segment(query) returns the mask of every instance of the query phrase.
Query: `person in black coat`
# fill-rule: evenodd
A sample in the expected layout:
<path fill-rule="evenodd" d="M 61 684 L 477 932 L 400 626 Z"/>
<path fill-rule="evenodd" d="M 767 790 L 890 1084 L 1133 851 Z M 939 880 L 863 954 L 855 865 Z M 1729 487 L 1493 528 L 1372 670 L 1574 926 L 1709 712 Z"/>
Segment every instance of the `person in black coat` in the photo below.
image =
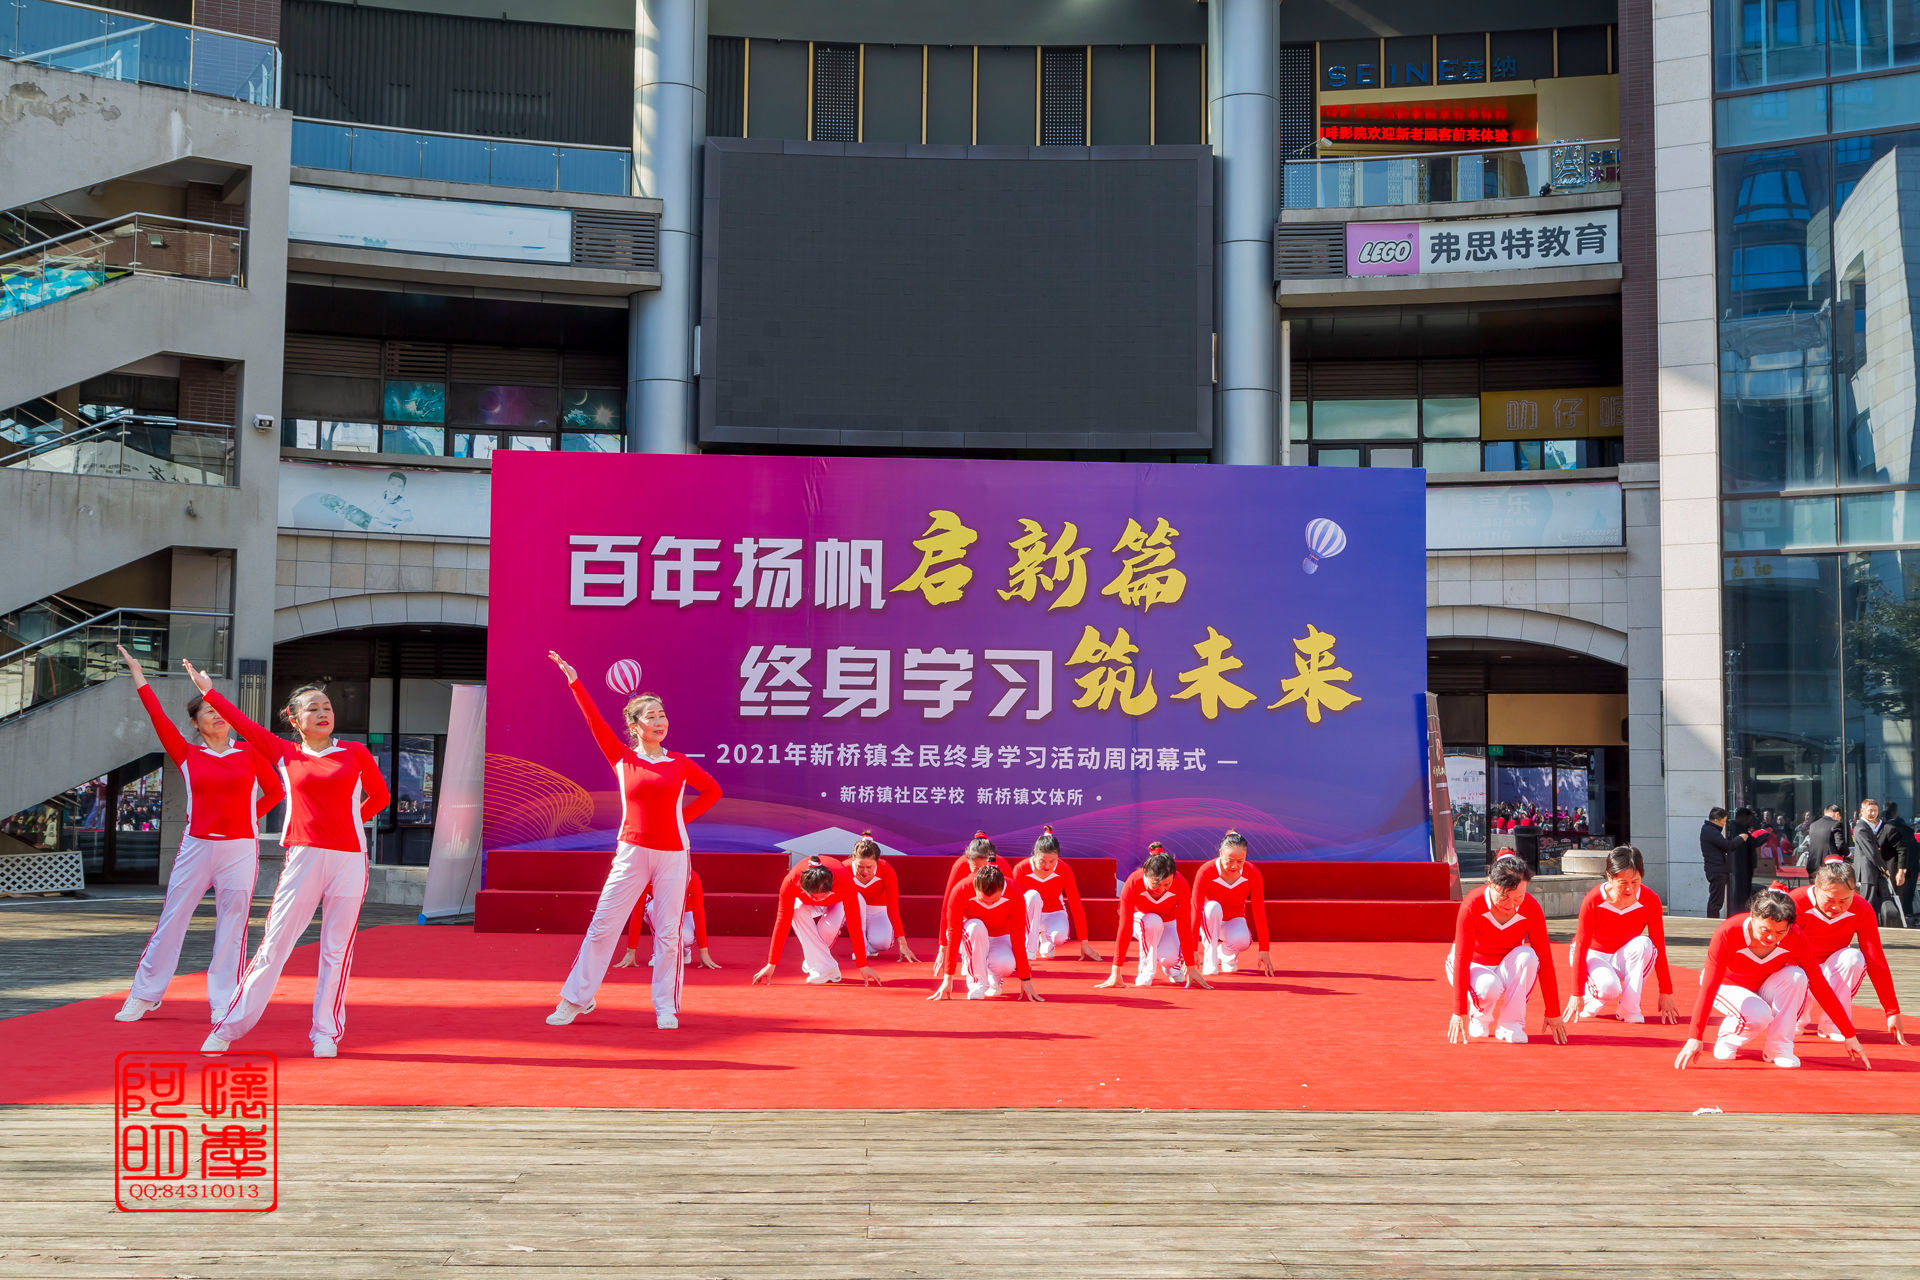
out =
<path fill-rule="evenodd" d="M 1725 808 L 1716 806 L 1710 809 L 1700 833 L 1700 843 L 1708 886 L 1707 918 L 1718 918 L 1729 886 L 1729 877 L 1735 858 L 1740 855 L 1747 842 L 1744 833 L 1728 832 L 1729 813 Z M 1726 902 L 1729 916 L 1745 908 L 1745 900 Z"/>
<path fill-rule="evenodd" d="M 1884 865 L 1881 845 L 1886 823 L 1882 820 L 1877 799 L 1867 798 L 1862 800 L 1852 834 L 1851 858 L 1856 876 L 1857 889 L 1877 915 L 1887 896 L 1885 880 L 1880 873 Z"/>
<path fill-rule="evenodd" d="M 1761 846 L 1767 835 L 1752 807 L 1742 805 L 1733 815 L 1726 829 L 1727 833 L 1739 839 L 1740 849 L 1729 857 L 1728 915 L 1744 909 L 1751 899 Z"/>
<path fill-rule="evenodd" d="M 1810 824 L 1807 837 L 1808 857 L 1807 865 L 1810 872 L 1817 871 L 1829 855 L 1845 855 L 1849 852 L 1851 840 L 1849 828 L 1842 818 L 1840 805 L 1828 804 L 1821 816 Z"/>

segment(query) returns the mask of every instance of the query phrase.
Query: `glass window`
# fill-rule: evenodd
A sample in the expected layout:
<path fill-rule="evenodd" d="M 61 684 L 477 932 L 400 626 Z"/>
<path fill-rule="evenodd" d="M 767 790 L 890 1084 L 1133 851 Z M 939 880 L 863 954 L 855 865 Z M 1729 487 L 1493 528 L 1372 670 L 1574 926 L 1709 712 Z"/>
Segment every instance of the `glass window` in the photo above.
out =
<path fill-rule="evenodd" d="M 1484 444 L 1484 471 L 1523 471 L 1544 469 L 1543 442 L 1537 441 L 1507 441 Z"/>
<path fill-rule="evenodd" d="M 1481 445 L 1475 441 L 1437 442 L 1429 441 L 1422 446 L 1423 467 L 1430 472 L 1478 472 L 1481 468 Z"/>
<path fill-rule="evenodd" d="M 1728 502 L 1723 507 L 1723 539 L 1727 550 L 1770 550 L 1834 546 L 1837 540 L 1834 519 L 1834 501 L 1830 498 L 1804 499 L 1757 499 Z"/>
<path fill-rule="evenodd" d="M 1543 468 L 1549 470 L 1567 470 L 1580 468 L 1582 461 L 1580 446 L 1583 442 L 1576 440 L 1542 440 Z"/>
<path fill-rule="evenodd" d="M 449 407 L 450 421 L 464 425 L 472 425 L 553 429 L 558 419 L 558 391 L 552 387 L 454 383 L 452 387 Z"/>
<path fill-rule="evenodd" d="M 1841 75 L 1920 62 L 1920 3 L 1915 0 L 1840 0 L 1833 6 L 1829 37 L 1831 48 L 1831 73 Z"/>
<path fill-rule="evenodd" d="M 1411 400 L 1316 400 L 1312 412 L 1312 430 L 1314 440 L 1412 439 L 1418 436 L 1418 402 Z"/>
<path fill-rule="evenodd" d="M 1833 86 L 1832 133 L 1853 132 L 1920 123 L 1920 74 L 1877 77 Z"/>
<path fill-rule="evenodd" d="M 443 423 L 446 419 L 446 385 L 438 382 L 389 381 L 384 384 L 383 416 L 387 421 L 405 423 Z"/>
<path fill-rule="evenodd" d="M 1429 439 L 1478 440 L 1481 428 L 1479 397 L 1456 398 L 1430 398 L 1422 401 L 1422 434 Z"/>
<path fill-rule="evenodd" d="M 1835 477 L 1828 272 L 1830 257 L 1827 147 L 1820 144 L 1720 157 L 1717 186 L 1720 269 L 1719 361 L 1723 487 L 1728 492 L 1776 491 L 1830 486 Z"/>
<path fill-rule="evenodd" d="M 618 390 L 602 389 L 567 388 L 563 396 L 562 426 L 565 430 L 624 432 L 624 393 Z"/>
<path fill-rule="evenodd" d="M 516 434 L 508 437 L 508 443 L 502 447 L 514 450 L 539 451 L 552 451 L 554 447 L 554 440 L 552 436 L 541 435 L 541 436 Z"/>
<path fill-rule="evenodd" d="M 436 427 L 398 426 L 383 426 L 381 451 L 389 453 L 441 456 L 444 452 L 445 429 Z"/>
<path fill-rule="evenodd" d="M 1356 447 L 1320 447 L 1313 450 L 1313 466 L 1358 467 L 1362 465 L 1362 450 Z"/>
<path fill-rule="evenodd" d="M 434 822 L 436 779 L 436 737 L 429 735 L 398 734 L 394 758 L 395 766 L 393 790 L 394 800 L 392 818 L 397 825 L 430 825 Z"/>
<path fill-rule="evenodd" d="M 1809 809 L 1817 814 L 1827 802 L 1847 803 L 1841 787 L 1841 719 L 1840 556 L 1783 556 L 1751 555 L 1726 559 L 1723 591 L 1730 808 L 1744 805 L 1798 814 Z"/>
<path fill-rule="evenodd" d="M 455 432 L 454 438 L 453 456 L 481 459 L 489 458 L 495 449 L 499 448 L 502 437 L 497 434 L 483 433 Z"/>
<path fill-rule="evenodd" d="M 1826 74 L 1824 0 L 1714 0 L 1715 87 L 1725 90 L 1813 78 Z"/>
<path fill-rule="evenodd" d="M 572 452 L 590 452 L 613 453 L 623 451 L 623 436 L 604 433 L 567 433 L 562 435 L 562 450 Z"/>
<path fill-rule="evenodd" d="M 1415 466 L 1415 449 L 1411 446 L 1374 446 L 1369 450 L 1368 465 L 1377 468 L 1411 468 Z"/>
<path fill-rule="evenodd" d="M 1909 550 L 1849 554 L 1843 561 L 1841 637 L 1844 672 L 1847 805 L 1866 795 L 1898 804 L 1902 816 L 1911 821 L 1915 806 L 1915 712 L 1920 705 L 1920 553 Z"/>
<path fill-rule="evenodd" d="M 1718 100 L 1715 104 L 1715 136 L 1719 147 L 1732 147 L 1816 136 L 1826 132 L 1828 91 L 1825 86 L 1810 86 L 1788 90 L 1779 90 Z"/>
<path fill-rule="evenodd" d="M 1920 152 L 1920 132 L 1838 140 L 1834 145 L 1835 213 L 1833 228 L 1835 275 L 1832 335 L 1838 408 L 1841 484 L 1904 484 L 1920 480 L 1915 454 L 1915 405 L 1911 381 L 1919 349 L 1911 324 L 1910 280 L 1920 272 L 1920 242 L 1905 233 Z"/>
<path fill-rule="evenodd" d="M 1920 542 L 1920 501 L 1915 501 L 1914 490 L 1845 497 L 1840 499 L 1840 521 L 1841 541 L 1850 545 Z M 1920 633 L 1916 633 L 1915 640 L 1920 642 Z"/>
<path fill-rule="evenodd" d="M 353 452 L 376 452 L 380 442 L 380 429 L 376 424 L 307 419 L 290 419 L 283 428 L 282 447 Z"/>
<path fill-rule="evenodd" d="M 1307 401 L 1290 401 L 1289 426 L 1291 441 L 1303 441 L 1309 439 L 1309 407 Z"/>

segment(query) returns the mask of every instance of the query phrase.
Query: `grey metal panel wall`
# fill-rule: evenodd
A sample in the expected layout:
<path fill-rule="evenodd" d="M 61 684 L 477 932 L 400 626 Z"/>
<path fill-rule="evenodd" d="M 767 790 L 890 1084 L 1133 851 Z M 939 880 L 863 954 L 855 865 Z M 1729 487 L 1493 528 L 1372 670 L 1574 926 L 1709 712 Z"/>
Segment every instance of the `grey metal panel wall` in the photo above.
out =
<path fill-rule="evenodd" d="M 934 46 L 928 48 L 926 143 L 931 144 L 969 144 L 972 139 L 973 86 L 973 49 L 969 46 Z"/>
<path fill-rule="evenodd" d="M 808 91 L 808 42 L 750 39 L 747 48 L 747 136 L 759 138 L 805 139 L 807 135 Z"/>
<path fill-rule="evenodd" d="M 1145 145 L 1151 140 L 1150 98 L 1151 50 L 1148 45 L 1096 46 L 1092 51 L 1091 84 L 1092 114 L 1091 125 L 1093 145 Z"/>
<path fill-rule="evenodd" d="M 1154 108 L 1156 145 L 1195 145 L 1202 141 L 1201 121 L 1203 112 L 1201 83 L 1202 47 L 1198 45 L 1162 46 L 1156 49 Z"/>
<path fill-rule="evenodd" d="M 874 143 L 919 143 L 921 139 L 923 49 L 916 45 L 867 45 L 865 49 L 863 141 Z"/>
<path fill-rule="evenodd" d="M 281 20 L 286 77 L 285 104 L 294 114 L 398 127 L 625 147 L 632 142 L 632 31 L 478 19 L 302 0 L 287 0 Z"/>
<path fill-rule="evenodd" d="M 1037 117 L 1036 75 L 1036 49 L 1031 46 L 984 46 L 979 49 L 978 102 L 978 145 L 1035 145 Z"/>
<path fill-rule="evenodd" d="M 743 137 L 744 102 L 745 40 L 741 37 L 716 36 L 709 39 L 707 94 L 707 133 L 712 136 Z"/>

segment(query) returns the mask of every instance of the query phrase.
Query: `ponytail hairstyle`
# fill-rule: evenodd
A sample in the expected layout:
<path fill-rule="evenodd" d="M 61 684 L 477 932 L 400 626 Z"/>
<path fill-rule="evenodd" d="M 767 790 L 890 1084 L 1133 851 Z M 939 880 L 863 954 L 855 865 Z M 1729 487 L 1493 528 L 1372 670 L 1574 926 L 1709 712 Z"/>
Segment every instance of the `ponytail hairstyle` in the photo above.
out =
<path fill-rule="evenodd" d="M 1060 844 L 1051 826 L 1045 825 L 1033 845 L 1033 853 L 1038 854 L 1058 854 L 1060 850 Z"/>
<path fill-rule="evenodd" d="M 288 697 L 287 701 L 279 713 L 280 719 L 290 727 L 294 726 L 294 717 L 303 710 L 301 704 L 303 699 L 312 694 L 325 695 L 326 689 L 324 682 L 310 682 L 294 689 Z M 198 706 L 190 704 L 189 715 L 197 713 Z M 195 698 L 194 704 L 201 703 L 201 699 Z"/>
<path fill-rule="evenodd" d="M 995 845 L 984 830 L 977 830 L 965 851 L 965 856 L 971 859 L 997 856 L 997 851 Z"/>
<path fill-rule="evenodd" d="M 1815 870 L 1812 877 L 1812 884 L 1816 886 L 1833 886 L 1843 884 L 1850 888 L 1857 888 L 1857 875 L 1851 863 L 1845 860 L 1833 860 L 1825 863 Z M 1783 887 L 1777 881 L 1774 887 Z"/>
<path fill-rule="evenodd" d="M 1156 882 L 1163 882 L 1176 874 L 1177 867 L 1173 858 L 1167 853 L 1160 842 L 1154 841 L 1148 847 L 1148 855 L 1142 868 L 1145 877 Z"/>
<path fill-rule="evenodd" d="M 623 709 L 624 720 L 628 728 L 631 743 L 637 750 L 642 741 L 638 723 L 649 704 L 664 710 L 664 704 L 658 695 L 644 692 L 635 695 L 626 703 Z"/>
<path fill-rule="evenodd" d="M 832 869 L 825 865 L 819 855 L 812 855 L 801 874 L 800 881 L 801 889 L 810 894 L 828 893 L 833 888 L 834 880 Z"/>
<path fill-rule="evenodd" d="M 859 860 L 865 858 L 871 858 L 877 861 L 881 855 L 881 848 L 873 838 L 870 830 L 862 832 L 853 845 L 849 856 L 851 860 Z"/>
<path fill-rule="evenodd" d="M 1245 837 L 1236 829 L 1228 829 L 1224 834 L 1220 842 L 1220 848 L 1235 847 L 1245 852 L 1249 846 Z"/>
<path fill-rule="evenodd" d="M 1644 859 L 1640 851 L 1632 846 L 1618 846 L 1608 855 L 1605 866 L 1605 878 L 1610 880 L 1629 870 L 1636 872 L 1644 877 Z"/>
<path fill-rule="evenodd" d="M 1527 883 L 1533 878 L 1534 872 L 1526 860 L 1517 854 L 1509 852 L 1501 855 L 1489 866 L 1487 882 L 1504 893 Z"/>
<path fill-rule="evenodd" d="M 1797 910 L 1791 896 L 1777 883 L 1756 893 L 1750 901 L 1749 912 L 1756 917 L 1778 923 L 1791 925 L 1796 922 Z"/>
<path fill-rule="evenodd" d="M 973 880 L 977 893 L 987 895 L 999 892 L 1005 887 L 1005 877 L 997 863 L 997 855 L 990 855 L 988 861 L 974 873 Z"/>

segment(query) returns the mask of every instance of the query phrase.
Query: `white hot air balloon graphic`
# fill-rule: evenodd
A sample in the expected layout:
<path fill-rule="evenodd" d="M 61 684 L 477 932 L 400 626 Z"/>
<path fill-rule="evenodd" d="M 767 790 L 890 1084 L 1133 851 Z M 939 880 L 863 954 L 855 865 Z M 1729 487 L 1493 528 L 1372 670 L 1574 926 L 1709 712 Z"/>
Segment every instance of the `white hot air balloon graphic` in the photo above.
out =
<path fill-rule="evenodd" d="M 623 696 L 631 696 L 640 689 L 642 670 L 640 663 L 632 659 L 622 659 L 614 663 L 607 669 L 605 680 L 610 689 Z"/>
<path fill-rule="evenodd" d="M 1305 536 L 1308 554 L 1302 561 L 1303 571 L 1309 575 L 1317 572 L 1319 561 L 1339 555 L 1346 548 L 1347 538 L 1341 526 L 1332 520 L 1324 517 L 1314 519 L 1306 525 Z"/>

